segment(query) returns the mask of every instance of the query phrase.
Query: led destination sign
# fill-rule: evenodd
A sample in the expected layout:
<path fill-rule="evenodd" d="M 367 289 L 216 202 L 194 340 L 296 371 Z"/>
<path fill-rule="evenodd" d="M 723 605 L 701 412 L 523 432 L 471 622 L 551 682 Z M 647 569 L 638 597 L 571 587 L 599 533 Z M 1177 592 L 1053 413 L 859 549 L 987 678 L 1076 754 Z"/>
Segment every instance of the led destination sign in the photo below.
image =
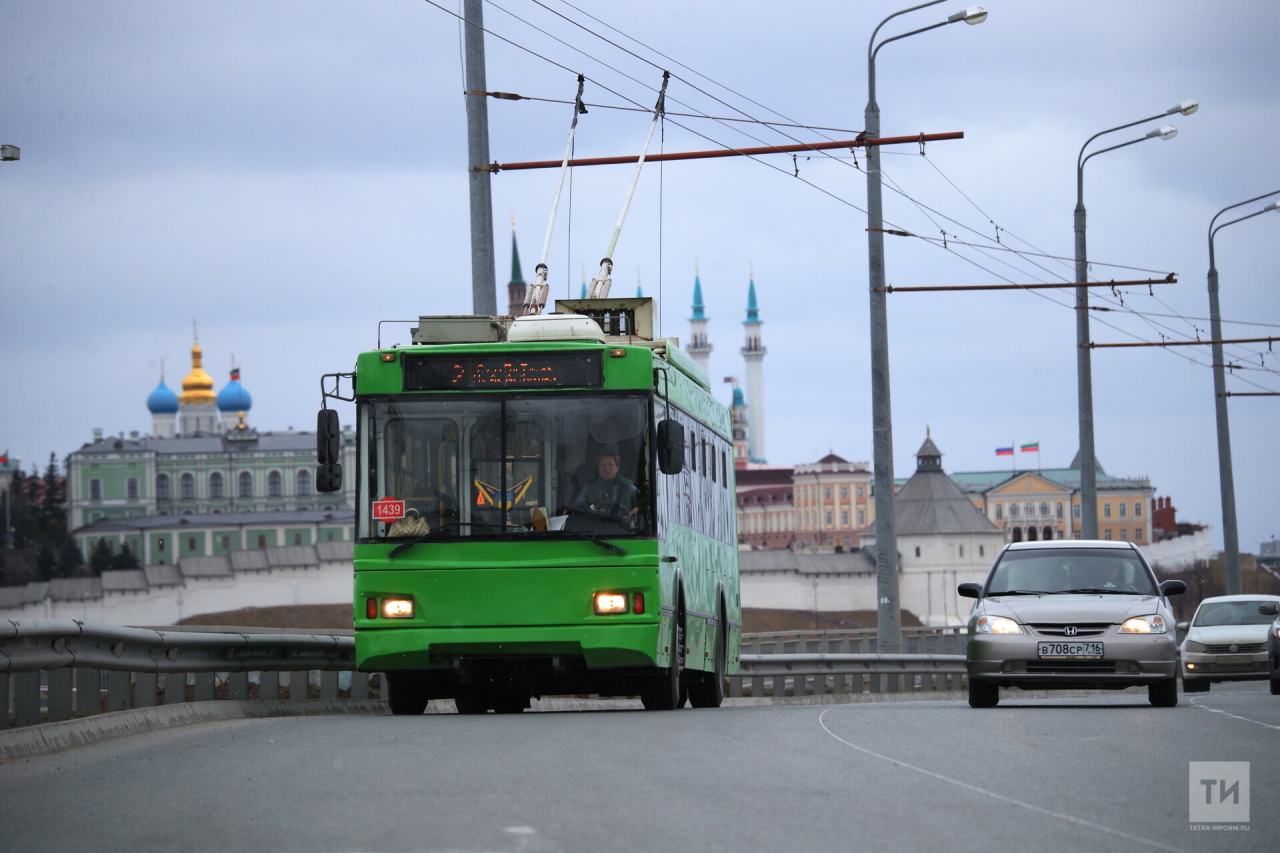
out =
<path fill-rule="evenodd" d="M 599 351 L 580 352 L 544 352 L 503 354 L 483 353 L 452 355 L 413 355 L 404 357 L 404 387 L 406 391 L 509 389 L 575 387 L 597 388 L 603 385 L 601 355 Z"/>

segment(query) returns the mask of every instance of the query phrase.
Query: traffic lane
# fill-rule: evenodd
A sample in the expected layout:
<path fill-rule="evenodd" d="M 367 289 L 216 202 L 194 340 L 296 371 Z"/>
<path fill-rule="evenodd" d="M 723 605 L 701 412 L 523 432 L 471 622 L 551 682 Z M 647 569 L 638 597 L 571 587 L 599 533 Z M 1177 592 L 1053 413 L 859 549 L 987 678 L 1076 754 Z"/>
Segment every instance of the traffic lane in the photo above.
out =
<path fill-rule="evenodd" d="M 1268 681 L 1255 682 L 1241 682 L 1213 684 L 1210 693 L 1183 694 L 1181 700 L 1202 710 L 1219 715 L 1234 715 L 1245 721 L 1252 722 L 1280 735 L 1280 696 L 1270 695 Z"/>
<path fill-rule="evenodd" d="M 1188 850 L 1271 850 L 1280 821 L 1271 806 L 1280 784 L 1280 740 L 1254 722 L 1210 713 L 1188 704 L 1184 695 L 1178 708 L 1151 708 L 1144 694 L 1104 694 L 1096 698 L 1018 700 L 1003 698 L 995 709 L 972 709 L 947 703 L 867 707 L 865 713 L 849 717 L 847 705 L 826 711 L 822 723 L 852 752 L 878 761 L 895 775 L 914 775 L 921 782 L 968 792 L 973 802 L 970 825 L 993 844 L 1024 844 L 1031 838 L 1046 849 L 1159 849 L 1158 844 Z M 1189 765 L 1191 761 L 1249 761 L 1252 793 L 1251 826 L 1249 832 L 1202 832 L 1189 829 Z M 1276 709 L 1265 686 L 1230 698 L 1238 717 L 1264 718 Z"/>
<path fill-rule="evenodd" d="M 644 848 L 774 850 L 801 846 L 812 851 L 860 849 L 859 833 L 846 818 L 851 798 L 861 787 L 817 723 L 816 707 L 631 712 L 466 716 L 297 718 L 200 725 L 24 760 L 0 776 L 0 802 L 8 813 L 3 838 L 16 849 L 173 850 L 223 850 L 232 846 L 285 850 L 634 850 Z M 954 824 L 912 836 L 945 847 L 954 837 Z M 895 840 L 895 835 L 865 839 L 875 849 Z"/>
<path fill-rule="evenodd" d="M 1134 842 L 1047 815 L 1012 813 L 1016 807 L 844 745 L 836 737 L 925 769 L 1064 811 L 1073 809 L 1137 835 L 1188 849 L 1255 849 L 1227 837 L 1187 839 L 1187 768 L 1183 758 L 1168 797 L 1153 785 L 1135 792 L 1133 780 L 1169 777 L 1149 761 L 1192 727 L 1182 717 L 1216 718 L 1196 708 L 1156 709 L 1119 697 L 1083 705 L 1007 702 L 987 712 L 957 702 L 744 708 L 666 713 L 625 712 L 463 716 L 275 719 L 205 724 L 29 759 L 0 769 L 1 846 L 22 849 L 220 850 L 230 846 L 298 850 L 634 850 L 644 846 L 738 850 L 989 849 L 993 842 L 1094 850 L 1133 849 Z M 1154 711 L 1161 715 L 1129 737 L 1103 737 L 1104 721 L 1137 718 Z M 1220 745 L 1252 752 L 1257 732 L 1234 732 L 1248 724 L 1232 721 Z M 1046 737 L 1046 720 L 1080 739 L 1074 750 Z M 1048 773 L 1057 783 L 1044 784 L 1046 753 L 1070 768 Z M 1254 769 L 1254 791 L 1275 790 L 1275 780 Z M 986 767 L 1001 767 L 1001 788 L 980 777 Z M 1255 812 L 1251 842 L 1263 839 L 1262 812 Z M 1194 760 L 1235 760 L 1236 753 L 1219 750 Z M 1135 805 L 1106 813 L 1116 798 Z"/>

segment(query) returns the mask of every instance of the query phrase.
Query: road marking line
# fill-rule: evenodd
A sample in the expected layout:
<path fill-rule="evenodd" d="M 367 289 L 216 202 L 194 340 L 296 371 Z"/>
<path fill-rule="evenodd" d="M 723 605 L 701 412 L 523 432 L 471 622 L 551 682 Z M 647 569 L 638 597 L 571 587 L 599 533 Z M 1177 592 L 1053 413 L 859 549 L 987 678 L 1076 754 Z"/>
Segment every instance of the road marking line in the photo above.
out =
<path fill-rule="evenodd" d="M 905 762 L 876 752 L 848 741 L 831 731 L 825 724 L 825 715 L 832 709 L 828 708 L 819 717 L 820 726 L 831 736 L 847 746 L 871 756 L 950 784 L 1040 814 L 1056 818 L 1105 833 L 1160 849 L 1180 853 L 1188 853 L 1182 848 L 1178 848 L 1156 841 L 1088 821 L 1078 817 L 1044 808 L 991 791 Z"/>
<path fill-rule="evenodd" d="M 1190 703 L 1194 706 L 1213 713 L 1222 714 L 1235 719 L 1252 723 L 1274 730 L 1280 730 L 1280 726 L 1259 721 L 1233 714 L 1224 710 L 1209 707 L 1202 705 L 1194 698 L 1189 698 Z M 1231 693 L 1221 694 L 1219 695 L 1245 695 L 1249 691 L 1236 691 Z"/>

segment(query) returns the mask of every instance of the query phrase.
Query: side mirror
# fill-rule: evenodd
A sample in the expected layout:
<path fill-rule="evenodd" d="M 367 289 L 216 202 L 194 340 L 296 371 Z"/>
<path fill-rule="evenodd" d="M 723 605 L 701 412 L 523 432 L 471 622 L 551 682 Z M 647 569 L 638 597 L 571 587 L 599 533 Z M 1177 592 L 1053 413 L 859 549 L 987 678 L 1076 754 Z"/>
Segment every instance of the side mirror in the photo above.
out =
<path fill-rule="evenodd" d="M 1276 616 L 1276 615 L 1280 614 L 1280 604 L 1273 602 L 1264 602 L 1258 606 L 1258 612 L 1262 615 Z"/>
<path fill-rule="evenodd" d="M 336 492 L 342 490 L 342 466 L 337 463 L 326 465 L 319 465 L 316 470 L 316 489 L 320 492 Z"/>
<path fill-rule="evenodd" d="M 959 596 L 964 597 L 977 599 L 981 598 L 982 585 L 977 583 L 967 582 L 958 585 L 957 592 Z"/>
<path fill-rule="evenodd" d="M 337 411 L 329 409 L 323 409 L 318 412 L 317 423 L 317 461 L 322 466 L 331 466 L 338 462 L 340 454 L 340 426 Z"/>
<path fill-rule="evenodd" d="M 1187 588 L 1186 583 L 1181 580 L 1167 580 L 1160 583 L 1160 588 L 1161 594 L 1165 596 L 1180 595 L 1185 593 Z"/>
<path fill-rule="evenodd" d="M 1185 632 L 1189 630 L 1190 624 L 1188 621 L 1182 621 L 1175 624 L 1176 630 Z"/>
<path fill-rule="evenodd" d="M 680 423 L 672 419 L 664 419 L 658 423 L 657 432 L 657 451 L 659 468 L 662 473 L 670 475 L 679 474 L 684 468 L 685 445 L 684 427 Z"/>

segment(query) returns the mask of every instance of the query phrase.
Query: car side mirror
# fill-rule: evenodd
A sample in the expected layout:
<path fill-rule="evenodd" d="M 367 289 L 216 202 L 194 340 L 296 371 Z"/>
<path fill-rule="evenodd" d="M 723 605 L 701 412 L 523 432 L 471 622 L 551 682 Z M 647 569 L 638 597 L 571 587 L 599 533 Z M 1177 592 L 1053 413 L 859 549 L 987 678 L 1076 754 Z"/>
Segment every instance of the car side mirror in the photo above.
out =
<path fill-rule="evenodd" d="M 657 432 L 657 445 L 659 469 L 662 473 L 670 475 L 678 474 L 683 470 L 685 451 L 685 438 L 683 425 L 672 419 L 664 419 L 658 423 Z"/>
<path fill-rule="evenodd" d="M 1258 612 L 1262 615 L 1276 616 L 1276 615 L 1280 614 L 1280 603 L 1272 602 L 1264 602 L 1258 606 Z"/>
<path fill-rule="evenodd" d="M 1176 623 L 1176 630 L 1185 632 L 1189 630 L 1190 624 L 1188 621 L 1184 621 Z"/>
<path fill-rule="evenodd" d="M 1187 588 L 1186 583 L 1181 580 L 1167 580 L 1160 583 L 1160 590 L 1162 595 L 1167 596 L 1184 594 Z"/>
<path fill-rule="evenodd" d="M 329 466 L 338 462 L 340 451 L 340 427 L 337 410 L 326 409 L 319 410 L 317 420 L 317 461 L 322 466 Z"/>
<path fill-rule="evenodd" d="M 327 465 L 321 465 L 316 468 L 316 489 L 320 492 L 336 492 L 342 490 L 342 466 L 337 463 Z"/>
<path fill-rule="evenodd" d="M 982 587 L 979 583 L 967 582 L 958 585 L 957 592 L 959 596 L 964 597 L 977 599 L 981 598 Z"/>

